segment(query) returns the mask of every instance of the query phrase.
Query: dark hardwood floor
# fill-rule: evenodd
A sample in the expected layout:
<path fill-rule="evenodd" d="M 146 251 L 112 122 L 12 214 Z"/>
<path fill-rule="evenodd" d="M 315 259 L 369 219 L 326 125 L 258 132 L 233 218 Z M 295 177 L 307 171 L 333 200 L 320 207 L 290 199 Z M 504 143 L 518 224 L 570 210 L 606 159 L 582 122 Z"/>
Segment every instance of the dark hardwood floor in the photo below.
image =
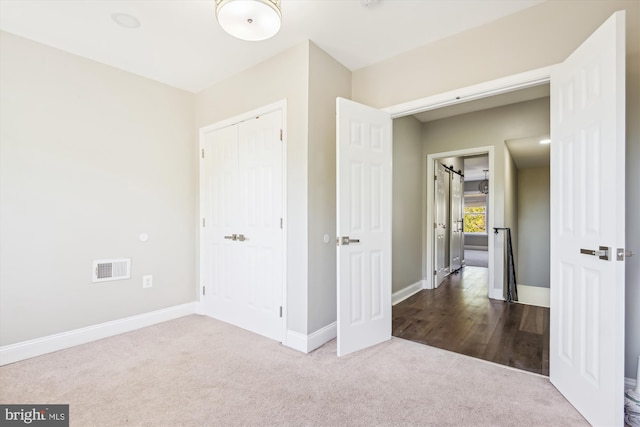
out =
<path fill-rule="evenodd" d="M 487 297 L 488 269 L 479 267 L 465 267 L 461 272 L 449 276 L 438 289 L 430 290 L 423 290 L 393 307 L 393 336 L 448 350 L 505 365 L 545 375 L 549 375 L 549 308 L 492 300 Z"/>

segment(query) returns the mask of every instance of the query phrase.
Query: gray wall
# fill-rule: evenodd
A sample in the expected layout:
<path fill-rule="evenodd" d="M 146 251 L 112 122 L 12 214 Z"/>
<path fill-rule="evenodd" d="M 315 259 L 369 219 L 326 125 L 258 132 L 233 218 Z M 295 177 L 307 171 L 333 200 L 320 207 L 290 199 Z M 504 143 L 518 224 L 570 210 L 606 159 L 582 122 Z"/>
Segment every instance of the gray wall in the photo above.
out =
<path fill-rule="evenodd" d="M 392 215 L 393 219 L 392 234 L 392 291 L 396 292 L 423 279 L 422 226 L 422 169 L 423 165 L 422 154 L 422 142 L 421 135 L 422 123 L 411 116 L 393 120 L 393 206 Z"/>
<path fill-rule="evenodd" d="M 640 95 L 640 3 L 636 0 L 594 0 L 590 1 L 548 1 L 480 27 L 415 49 L 376 64 L 353 72 L 353 99 L 366 104 L 383 108 L 425 97 L 562 62 L 615 11 L 626 10 L 626 142 L 626 247 L 640 252 L 640 221 L 636 220 L 640 207 L 640 170 L 637 166 L 640 155 Z M 626 281 L 625 376 L 636 378 L 637 360 L 640 348 L 640 256 L 627 259 L 625 266 Z"/>
<path fill-rule="evenodd" d="M 314 44 L 310 42 L 309 67 L 308 168 L 309 172 L 308 183 L 308 225 L 308 257 L 308 332 L 311 333 L 336 321 L 337 316 L 336 261 L 337 249 L 335 244 L 336 230 L 336 97 L 350 97 L 351 87 L 351 72 Z M 326 233 L 329 237 L 329 242 L 325 243 L 323 238 Z"/>
<path fill-rule="evenodd" d="M 504 199 L 504 208 L 505 210 L 503 227 L 507 227 L 511 229 L 511 233 L 513 254 L 516 265 L 519 257 L 518 250 L 519 235 L 518 224 L 518 171 L 510 152 L 505 144 L 504 148 L 505 154 L 505 176 Z M 505 239 L 505 249 L 507 246 Z M 501 225 L 495 224 L 499 227 Z"/>
<path fill-rule="evenodd" d="M 335 100 L 337 96 L 350 97 L 352 73 L 312 43 L 307 41 L 196 95 L 196 128 L 201 127 L 283 99 L 287 100 L 287 301 L 287 329 L 307 335 L 336 321 L 336 256 L 335 239 L 336 235 L 335 130 Z M 330 235 L 329 244 L 323 241 L 324 234 Z"/>
<path fill-rule="evenodd" d="M 288 329 L 300 333 L 306 334 L 308 321 L 308 183 L 308 131 L 309 89 L 309 42 L 304 42 L 262 63 L 211 87 L 197 94 L 195 98 L 195 123 L 196 129 L 239 115 L 265 105 L 287 99 L 287 163 L 286 188 L 287 206 L 286 210 L 287 230 L 287 294 L 286 311 Z"/>
<path fill-rule="evenodd" d="M 6 345 L 101 323 L 194 301 L 196 297 L 195 258 L 197 163 L 193 123 L 193 95 L 189 93 L 5 33 L 0 33 L 0 88 L 0 284 L 0 345 Z M 91 283 L 93 259 L 132 257 L 132 278 L 127 280 Z M 153 274 L 153 288 L 142 289 L 142 275 Z M 150 239 L 144 243 L 139 240 L 139 233 L 148 233 Z"/>
<path fill-rule="evenodd" d="M 549 287 L 550 274 L 550 171 L 548 167 L 518 169 L 518 219 L 519 241 L 516 271 L 519 284 L 531 286 Z"/>
<path fill-rule="evenodd" d="M 465 236 L 465 242 L 464 244 L 466 249 L 484 250 L 488 250 L 488 234 L 471 234 L 467 233 Z"/>

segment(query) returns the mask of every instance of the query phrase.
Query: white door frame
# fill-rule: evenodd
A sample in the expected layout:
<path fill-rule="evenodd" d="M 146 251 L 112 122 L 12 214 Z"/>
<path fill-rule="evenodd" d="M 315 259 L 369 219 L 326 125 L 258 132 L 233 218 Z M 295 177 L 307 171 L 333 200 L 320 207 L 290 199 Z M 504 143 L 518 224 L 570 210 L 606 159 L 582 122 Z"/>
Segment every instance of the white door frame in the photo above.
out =
<path fill-rule="evenodd" d="M 203 198 L 203 188 L 201 184 L 204 178 L 204 172 L 200 159 L 203 148 L 204 135 L 208 133 L 252 119 L 258 116 L 277 111 L 282 111 L 283 150 L 282 155 L 282 209 L 283 221 L 282 244 L 282 264 L 281 303 L 283 308 L 282 313 L 282 344 L 286 345 L 287 335 L 287 253 L 287 199 L 287 103 L 286 99 L 240 114 L 200 128 L 198 151 L 199 179 L 198 183 L 199 187 L 197 205 L 197 240 L 196 278 L 198 299 L 196 312 L 204 315 L 203 299 L 203 291 L 201 257 L 202 251 L 201 240 L 202 229 L 203 207 L 200 202 Z"/>
<path fill-rule="evenodd" d="M 399 118 L 454 105 L 528 88 L 549 83 L 551 78 L 552 65 L 469 86 L 464 87 L 381 109 L 390 113 L 392 118 Z M 489 153 L 489 181 L 490 185 L 489 200 L 489 211 L 493 213 L 489 218 L 489 234 L 494 226 L 493 219 L 495 215 L 493 192 L 494 147 L 477 147 L 469 149 L 429 155 L 425 160 L 423 182 L 426 187 L 426 198 L 423 204 L 423 249 L 427 255 L 423 259 L 423 282 L 426 288 L 433 288 L 433 273 L 434 264 L 430 246 L 433 235 L 433 231 L 429 225 L 433 223 L 433 210 L 428 201 L 434 197 L 432 186 L 427 184 L 427 177 L 434 176 L 433 161 L 438 158 L 483 153 Z M 494 283 L 494 271 L 495 253 L 489 244 L 489 284 Z M 503 300 L 502 285 L 498 291 L 489 285 L 489 297 Z"/>
<path fill-rule="evenodd" d="M 423 222 L 426 226 L 426 232 L 423 241 L 423 251 L 427 255 L 431 249 L 431 256 L 423 257 L 426 265 L 425 278 L 423 282 L 425 285 L 424 289 L 433 289 L 436 287 L 434 275 L 429 273 L 435 271 L 435 254 L 433 250 L 433 246 L 435 235 L 433 227 L 428 225 L 435 223 L 435 213 L 434 204 L 429 202 L 435 199 L 434 187 L 428 177 L 433 177 L 435 174 L 434 165 L 435 161 L 452 157 L 463 157 L 476 155 L 487 154 L 489 158 L 489 190 L 487 206 L 489 212 L 494 212 L 494 180 L 493 176 L 494 164 L 494 146 L 484 146 L 447 152 L 428 154 L 425 160 L 426 164 L 424 169 L 426 172 L 423 181 L 426 185 L 426 197 L 423 203 L 423 212 L 425 212 L 425 218 Z M 494 264 L 495 251 L 492 243 L 489 238 L 488 243 L 489 267 L 488 294 L 490 298 L 503 299 L 501 286 L 498 293 L 489 285 L 494 283 Z M 490 213 L 487 228 L 488 237 L 493 232 L 494 222 L 494 215 Z"/>

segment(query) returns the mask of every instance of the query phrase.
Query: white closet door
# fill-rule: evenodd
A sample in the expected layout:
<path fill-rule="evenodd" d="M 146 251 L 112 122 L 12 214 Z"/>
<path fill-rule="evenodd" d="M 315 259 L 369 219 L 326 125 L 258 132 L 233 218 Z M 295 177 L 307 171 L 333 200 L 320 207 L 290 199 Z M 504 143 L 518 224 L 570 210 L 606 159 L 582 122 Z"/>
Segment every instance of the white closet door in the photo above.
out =
<path fill-rule="evenodd" d="M 202 138 L 201 205 L 203 220 L 201 238 L 201 278 L 204 289 L 203 306 L 205 314 L 281 342 L 284 330 L 281 310 L 283 290 L 283 231 L 281 227 L 283 204 L 283 144 L 281 140 L 282 112 L 277 111 L 235 125 L 205 133 Z"/>
<path fill-rule="evenodd" d="M 236 273 L 239 248 L 231 238 L 239 227 L 237 211 L 238 199 L 238 126 L 232 126 L 205 134 L 201 145 L 204 155 L 202 159 L 201 198 L 202 213 L 201 236 L 201 279 L 205 288 L 204 311 L 208 314 L 225 321 L 232 321 L 236 312 L 240 285 Z"/>
<path fill-rule="evenodd" d="M 283 143 L 280 138 L 282 113 L 278 111 L 241 123 L 239 130 L 239 156 L 241 163 L 239 178 L 239 213 L 241 225 L 238 230 L 239 238 L 238 245 L 242 250 L 240 274 L 242 282 L 246 284 L 243 297 L 243 303 L 246 314 L 246 328 L 275 339 L 281 339 L 283 331 L 280 310 L 282 298 L 282 266 L 283 232 L 281 227 L 282 209 L 282 165 Z"/>

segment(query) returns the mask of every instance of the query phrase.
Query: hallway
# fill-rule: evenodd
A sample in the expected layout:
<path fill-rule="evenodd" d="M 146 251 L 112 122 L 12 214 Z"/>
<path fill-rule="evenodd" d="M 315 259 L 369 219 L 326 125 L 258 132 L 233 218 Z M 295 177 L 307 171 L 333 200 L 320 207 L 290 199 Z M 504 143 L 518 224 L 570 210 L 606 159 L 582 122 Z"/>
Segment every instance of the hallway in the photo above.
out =
<path fill-rule="evenodd" d="M 479 267 L 465 267 L 461 272 L 447 277 L 440 287 L 434 290 L 423 290 L 393 307 L 392 335 L 397 337 L 544 375 L 549 375 L 549 309 L 541 307 L 491 300 L 487 296 L 488 269 Z"/>

